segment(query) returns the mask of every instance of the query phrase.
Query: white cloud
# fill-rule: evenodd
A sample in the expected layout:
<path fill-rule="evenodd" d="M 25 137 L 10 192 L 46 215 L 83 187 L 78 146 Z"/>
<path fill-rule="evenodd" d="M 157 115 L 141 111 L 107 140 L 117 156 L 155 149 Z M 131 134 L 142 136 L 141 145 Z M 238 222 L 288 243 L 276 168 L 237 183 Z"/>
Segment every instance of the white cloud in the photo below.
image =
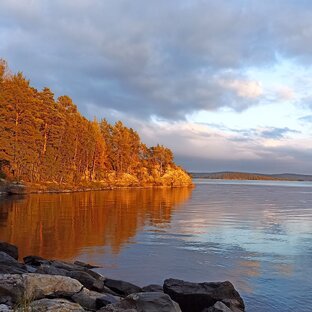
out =
<path fill-rule="evenodd" d="M 236 79 L 234 80 L 221 80 L 219 81 L 220 85 L 228 89 L 235 91 L 237 95 L 244 98 L 255 99 L 263 95 L 263 89 L 260 83 L 261 82 L 250 80 L 240 80 Z"/>

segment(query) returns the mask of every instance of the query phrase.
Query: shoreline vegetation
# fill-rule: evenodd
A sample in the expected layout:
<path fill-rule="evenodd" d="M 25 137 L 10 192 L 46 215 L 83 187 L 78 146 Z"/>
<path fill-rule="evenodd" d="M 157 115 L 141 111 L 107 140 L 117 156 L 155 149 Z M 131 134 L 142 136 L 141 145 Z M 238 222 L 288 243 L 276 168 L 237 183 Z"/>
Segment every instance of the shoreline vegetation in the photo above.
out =
<path fill-rule="evenodd" d="M 233 180 L 260 180 L 281 181 L 312 181 L 312 175 L 294 174 L 289 173 L 277 174 L 264 174 L 256 173 L 234 172 L 228 172 L 212 172 L 208 173 L 196 172 L 191 172 L 190 174 L 193 178 L 210 179 Z"/>
<path fill-rule="evenodd" d="M 116 188 L 123 187 L 181 187 L 193 185 L 190 175 L 181 167 L 175 164 L 172 151 L 162 145 L 148 147 L 141 140 L 139 135 L 134 129 L 126 127 L 120 120 L 111 125 L 106 119 L 90 121 L 80 113 L 70 97 L 64 95 L 55 99 L 52 91 L 48 88 L 44 88 L 40 91 L 31 86 L 29 81 L 20 72 L 16 74 L 11 73 L 5 61 L 0 59 L 0 177 L 2 186 L 12 184 L 10 188 L 22 191 L 24 185 L 25 192 L 53 192 Z"/>
<path fill-rule="evenodd" d="M 245 306 L 244 301 L 231 282 L 227 281 L 221 282 L 212 282 L 194 283 L 172 278 L 166 279 L 162 285 L 151 284 L 143 287 L 138 286 L 123 280 L 117 280 L 104 276 L 97 272 L 98 266 L 91 265 L 80 261 L 70 262 L 46 259 L 33 255 L 24 257 L 22 262 L 19 262 L 18 248 L 14 245 L 0 241 L 0 311 L 9 312 L 30 312 L 57 311 L 80 312 L 87 311 L 110 312 L 221 312 L 245 312 Z"/>

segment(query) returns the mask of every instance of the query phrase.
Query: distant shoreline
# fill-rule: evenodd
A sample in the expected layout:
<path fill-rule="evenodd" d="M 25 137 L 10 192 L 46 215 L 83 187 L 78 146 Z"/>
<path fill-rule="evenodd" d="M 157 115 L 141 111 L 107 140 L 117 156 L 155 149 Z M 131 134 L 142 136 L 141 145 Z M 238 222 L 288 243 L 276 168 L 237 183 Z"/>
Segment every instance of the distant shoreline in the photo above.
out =
<path fill-rule="evenodd" d="M 312 175 L 306 175 L 286 173 L 280 174 L 266 174 L 256 173 L 234 172 L 212 172 L 208 173 L 200 172 L 189 172 L 192 178 L 210 179 L 231 180 L 256 180 L 279 181 L 312 181 Z"/>

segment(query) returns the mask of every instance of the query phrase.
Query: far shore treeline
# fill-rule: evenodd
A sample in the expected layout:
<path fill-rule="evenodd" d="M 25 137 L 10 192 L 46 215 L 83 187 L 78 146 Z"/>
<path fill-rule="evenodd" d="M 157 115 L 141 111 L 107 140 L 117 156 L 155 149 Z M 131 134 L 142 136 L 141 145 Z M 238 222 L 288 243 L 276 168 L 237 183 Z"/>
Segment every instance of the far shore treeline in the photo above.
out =
<path fill-rule="evenodd" d="M 32 87 L 22 73 L 12 74 L 9 70 L 5 61 L 0 59 L 0 178 L 44 185 L 90 185 L 95 184 L 105 186 L 180 186 L 192 184 L 190 176 L 180 167 L 175 164 L 171 150 L 161 145 L 149 147 L 142 143 L 137 132 L 131 128 L 127 128 L 120 120 L 111 126 L 105 119 L 91 121 L 82 116 L 77 109 L 71 98 L 65 95 L 55 99 L 52 91 L 48 88 L 39 91 Z"/>

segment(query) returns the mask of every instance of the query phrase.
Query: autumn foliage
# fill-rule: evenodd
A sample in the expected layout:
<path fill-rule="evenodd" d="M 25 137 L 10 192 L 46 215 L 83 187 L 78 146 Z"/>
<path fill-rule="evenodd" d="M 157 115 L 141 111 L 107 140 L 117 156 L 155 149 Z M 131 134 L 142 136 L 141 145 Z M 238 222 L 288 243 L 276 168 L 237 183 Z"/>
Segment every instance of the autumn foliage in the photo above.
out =
<path fill-rule="evenodd" d="M 21 73 L 11 74 L 8 69 L 5 61 L 0 60 L 0 173 L 11 179 L 34 183 L 49 182 L 59 184 L 64 184 L 78 185 L 90 182 L 99 182 L 105 185 L 129 186 L 154 185 L 179 186 L 191 184 L 191 180 L 184 170 L 174 164 L 172 151 L 161 145 L 149 148 L 141 142 L 138 133 L 131 128 L 127 128 L 120 120 L 111 126 L 105 119 L 100 121 L 87 119 L 78 112 L 77 107 L 69 96 L 60 96 L 55 100 L 54 95 L 48 87 L 40 91 L 32 87 L 29 82 Z"/>

